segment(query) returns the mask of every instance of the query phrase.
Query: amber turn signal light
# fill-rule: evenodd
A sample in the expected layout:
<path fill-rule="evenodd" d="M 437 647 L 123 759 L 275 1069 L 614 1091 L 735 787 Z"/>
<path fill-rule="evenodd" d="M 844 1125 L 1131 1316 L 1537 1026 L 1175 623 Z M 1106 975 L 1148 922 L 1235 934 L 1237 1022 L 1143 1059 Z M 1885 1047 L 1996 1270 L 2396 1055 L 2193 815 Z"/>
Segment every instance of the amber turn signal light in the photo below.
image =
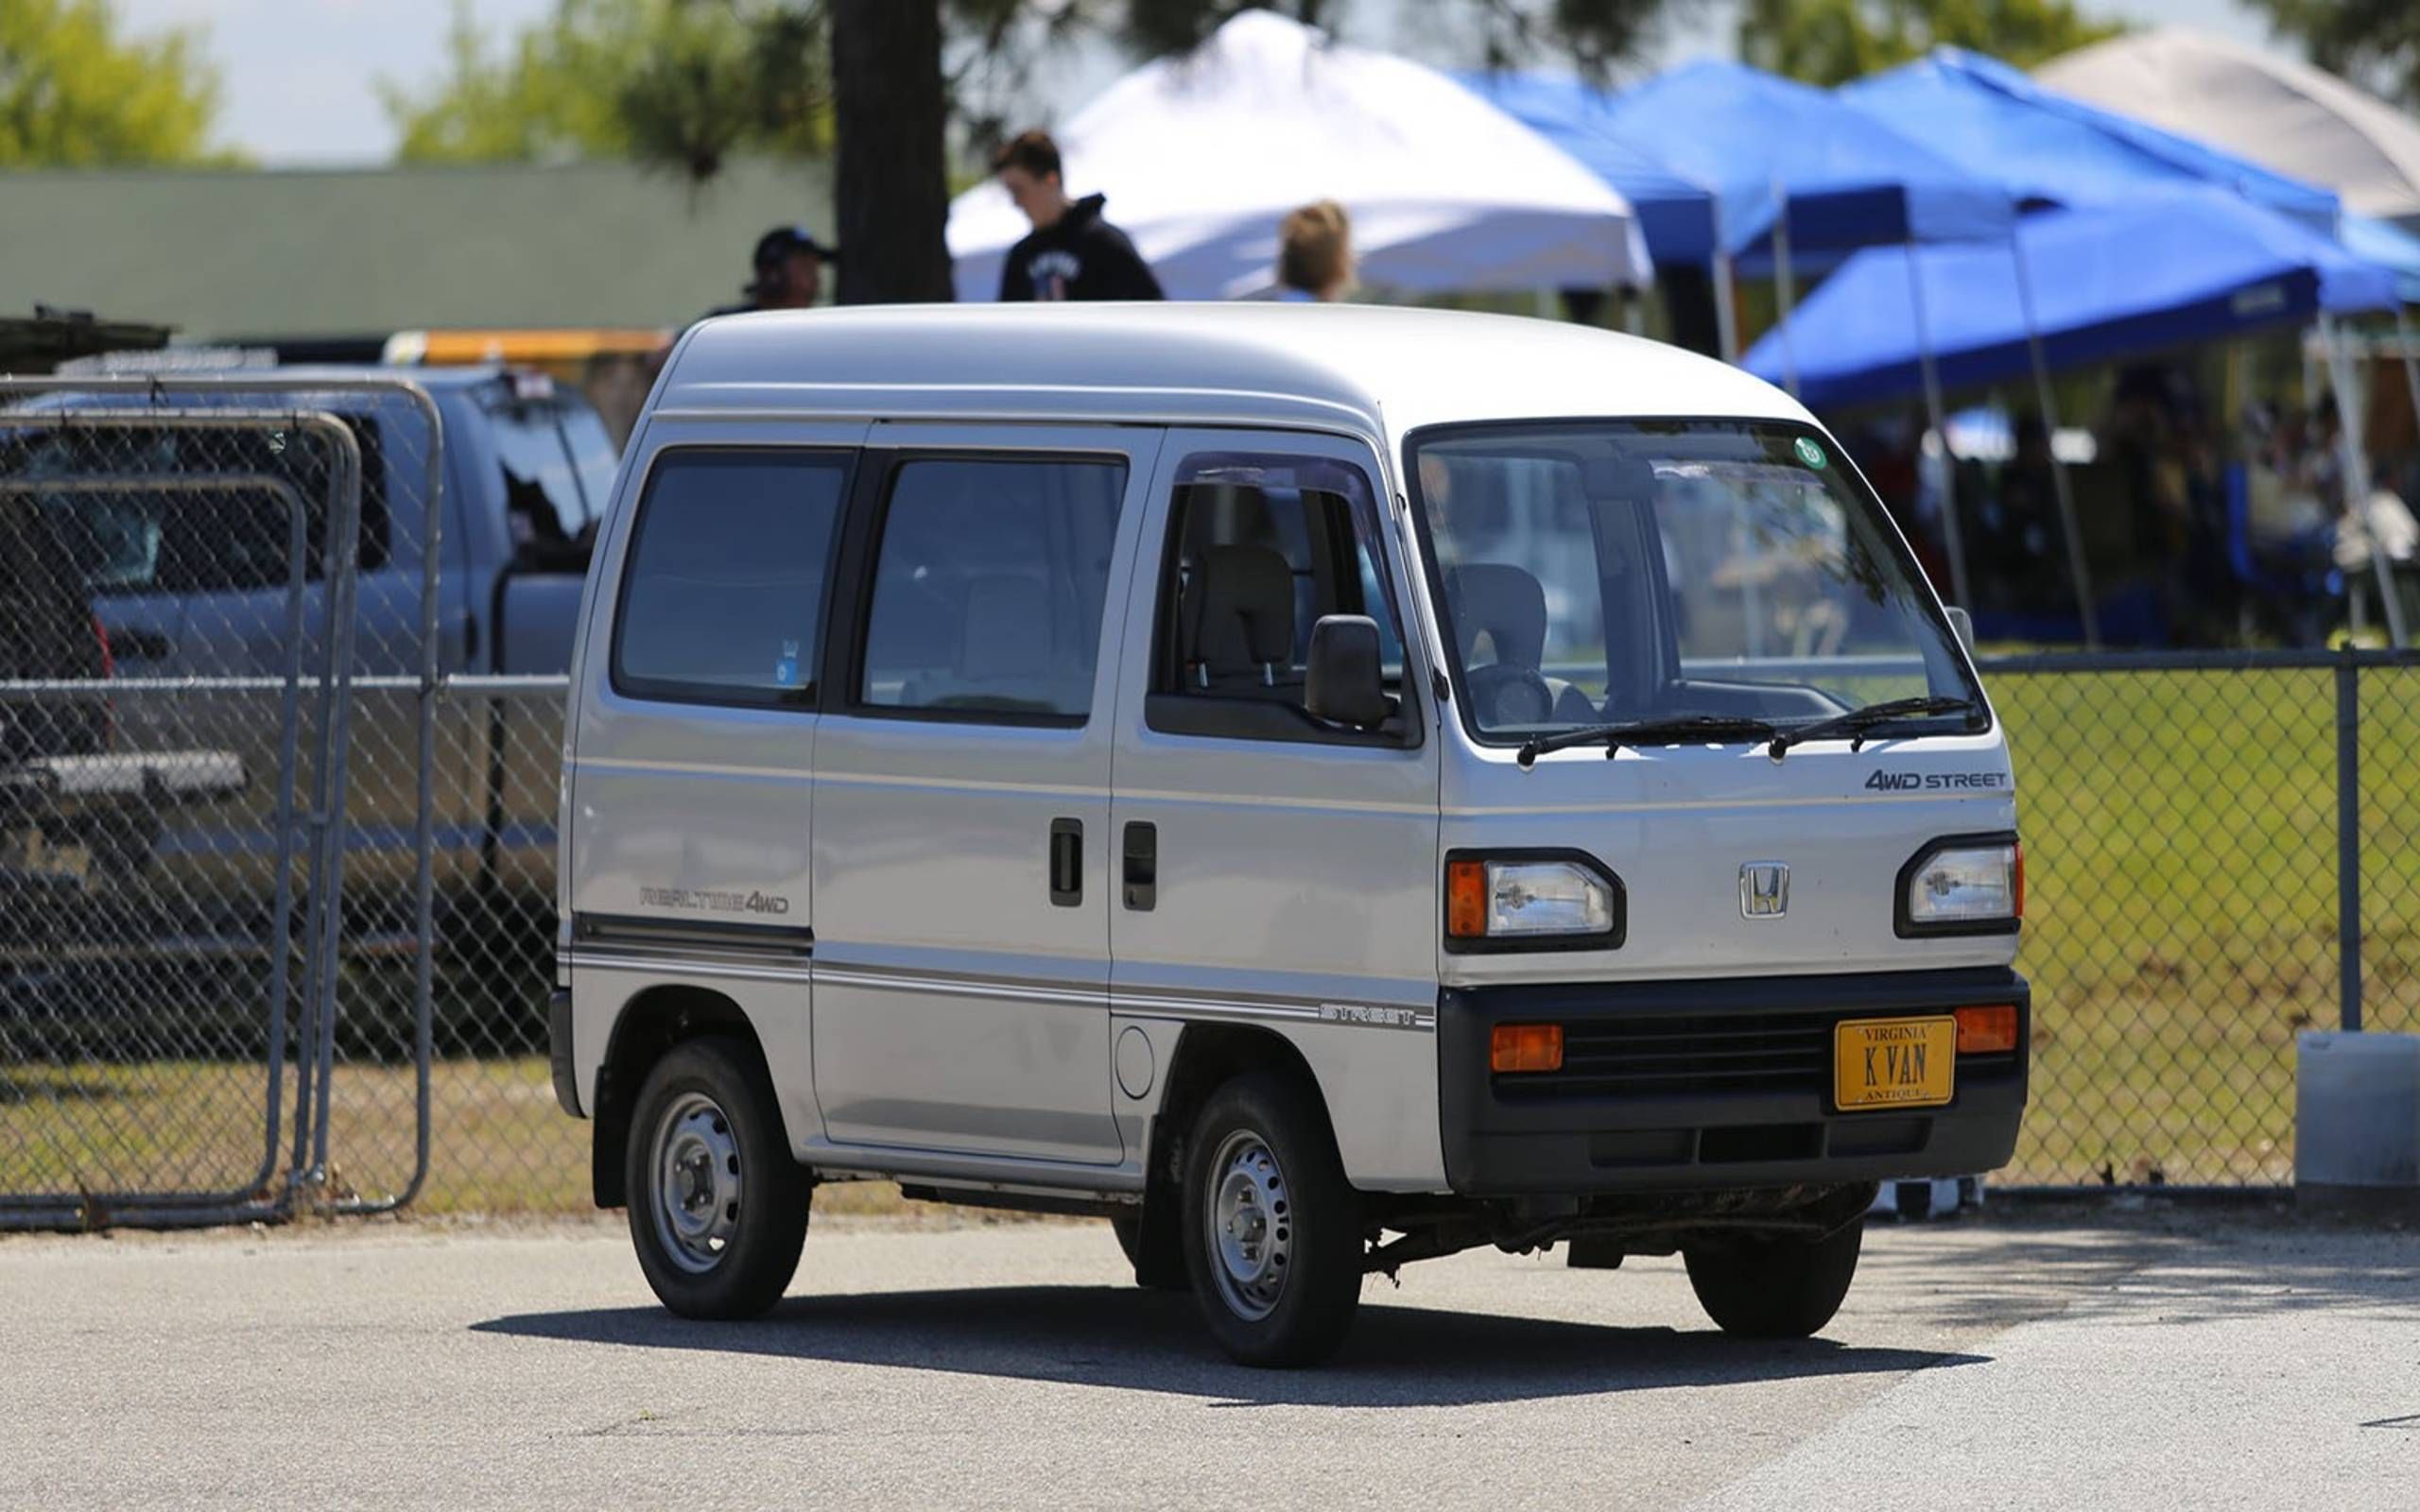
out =
<path fill-rule="evenodd" d="M 1492 1030 L 1491 1067 L 1495 1073 L 1544 1073 L 1561 1070 L 1564 1062 L 1564 1036 L 1562 1026 L 1555 1024 L 1498 1024 Z"/>
<path fill-rule="evenodd" d="M 1962 1007 L 1955 1010 L 1957 1032 L 1957 1052 L 1962 1055 L 2007 1053 L 2016 1048 L 2019 1014 L 2014 1005 L 2000 1005 Z"/>
<path fill-rule="evenodd" d="M 1460 938 L 1478 938 L 1486 936 L 1487 898 L 1486 868 L 1483 862 L 1473 860 L 1456 860 L 1448 863 L 1446 870 L 1447 899 L 1447 931 L 1449 936 Z"/>

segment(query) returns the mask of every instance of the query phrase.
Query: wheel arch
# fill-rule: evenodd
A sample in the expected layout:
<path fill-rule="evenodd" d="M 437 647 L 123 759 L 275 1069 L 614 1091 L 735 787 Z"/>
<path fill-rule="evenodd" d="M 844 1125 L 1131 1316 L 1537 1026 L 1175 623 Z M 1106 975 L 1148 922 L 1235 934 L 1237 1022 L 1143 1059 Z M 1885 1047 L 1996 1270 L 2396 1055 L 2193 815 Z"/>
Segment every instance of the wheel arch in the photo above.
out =
<path fill-rule="evenodd" d="M 647 1075 L 663 1056 L 683 1042 L 708 1036 L 728 1036 L 743 1043 L 769 1082 L 770 1074 L 760 1037 L 746 1011 L 727 994 L 692 984 L 664 984 L 635 992 L 617 1013 L 596 1080 L 591 1172 L 594 1202 L 599 1208 L 626 1207 L 625 1155 L 632 1111 Z M 777 1102 L 770 1110 L 778 1123 L 783 1117 Z"/>
<path fill-rule="evenodd" d="M 1147 1219 L 1155 1203 L 1161 1212 L 1173 1211 L 1172 1196 L 1182 1188 L 1185 1141 L 1201 1106 L 1219 1085 L 1237 1074 L 1257 1070 L 1275 1070 L 1296 1081 L 1309 1097 L 1332 1142 L 1337 1138 L 1333 1118 L 1324 1091 L 1309 1060 L 1290 1039 L 1274 1029 L 1253 1024 L 1188 1023 L 1180 1032 L 1159 1107 L 1150 1123 L 1147 1159 L 1145 1201 Z"/>

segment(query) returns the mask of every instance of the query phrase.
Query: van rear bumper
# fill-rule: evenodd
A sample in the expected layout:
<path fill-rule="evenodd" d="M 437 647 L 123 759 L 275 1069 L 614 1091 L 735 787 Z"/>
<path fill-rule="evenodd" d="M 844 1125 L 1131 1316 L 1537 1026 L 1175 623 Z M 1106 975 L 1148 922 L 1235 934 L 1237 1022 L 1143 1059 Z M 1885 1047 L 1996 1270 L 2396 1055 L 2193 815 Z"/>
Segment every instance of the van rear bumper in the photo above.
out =
<path fill-rule="evenodd" d="M 2013 1152 L 2027 1095 L 2031 987 L 2012 969 L 1983 968 L 1817 976 L 1456 988 L 1441 991 L 1438 1026 L 1441 1132 L 1448 1185 L 1462 1195 L 1549 1195 L 1826 1184 L 1979 1173 L 2004 1165 Z M 2014 1005 L 2019 1028 L 2014 1052 L 1958 1057 L 1952 1103 L 1939 1108 L 1843 1112 L 1832 1107 L 1834 1027 L 1844 1020 L 1945 1012 L 1958 1006 Z M 1491 1032 L 1497 1022 L 1562 1024 L 1569 1051 L 1587 1056 L 1588 1070 L 1498 1076 L 1489 1069 Z"/>

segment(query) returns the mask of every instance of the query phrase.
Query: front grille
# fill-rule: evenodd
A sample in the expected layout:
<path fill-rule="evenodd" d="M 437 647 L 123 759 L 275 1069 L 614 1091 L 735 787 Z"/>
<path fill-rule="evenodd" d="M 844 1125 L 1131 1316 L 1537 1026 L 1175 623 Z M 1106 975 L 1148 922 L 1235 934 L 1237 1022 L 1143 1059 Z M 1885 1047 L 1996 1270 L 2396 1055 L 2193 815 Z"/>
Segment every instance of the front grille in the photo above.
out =
<path fill-rule="evenodd" d="M 1823 1091 L 1829 1060 L 1828 1035 L 1841 1014 L 1829 1010 L 1815 1012 L 1639 1014 L 1564 1024 L 1564 1062 L 1560 1072 L 1496 1078 L 1499 1091 L 1560 1096 L 1651 1098 L 1710 1092 Z"/>

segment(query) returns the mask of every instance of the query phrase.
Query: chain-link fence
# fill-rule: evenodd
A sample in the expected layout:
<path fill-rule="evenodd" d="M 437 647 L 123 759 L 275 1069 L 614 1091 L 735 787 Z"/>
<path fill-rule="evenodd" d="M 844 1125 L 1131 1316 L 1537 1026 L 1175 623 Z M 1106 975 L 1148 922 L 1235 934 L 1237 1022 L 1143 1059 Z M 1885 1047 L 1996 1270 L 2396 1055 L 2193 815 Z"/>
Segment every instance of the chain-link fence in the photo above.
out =
<path fill-rule="evenodd" d="M 2305 1027 L 2420 1028 L 2413 928 L 2420 923 L 2420 854 L 2409 845 L 2413 782 L 2410 750 L 2420 711 L 2420 656 L 2275 652 L 2008 658 L 1983 667 L 2013 747 L 2030 875 L 2027 922 L 2018 962 L 2035 989 L 2032 1101 L 2010 1181 L 2059 1185 L 2109 1181 L 2221 1185 L 2282 1183 L 2291 1178 L 2296 1033 Z"/>
<path fill-rule="evenodd" d="M 588 1127 L 556 1109 L 545 1058 L 563 678 L 462 676 L 439 654 L 439 429 L 425 395 L 395 383 L 301 388 L 262 381 L 180 387 L 13 386 L 0 395 L 0 1223 L 176 1222 L 319 1207 L 570 1212 L 587 1206 Z M 2295 1032 L 2305 1026 L 2420 1029 L 2420 854 L 2412 847 L 2420 654 L 2374 652 L 2001 658 L 1984 667 L 2014 747 L 2031 885 L 2020 965 L 2035 985 L 2034 1098 L 2010 1181 L 2266 1185 L 2290 1178 Z"/>
<path fill-rule="evenodd" d="M 329 1180 L 335 1022 L 350 988 L 340 966 L 359 934 L 347 880 L 419 936 L 429 892 L 424 758 L 400 788 L 353 784 L 357 736 L 427 751 L 438 498 L 439 424 L 425 395 L 397 384 L 93 380 L 0 382 L 0 1225 L 206 1221 L 286 1211 L 298 1196 L 336 1210 L 380 1206 Z"/>

